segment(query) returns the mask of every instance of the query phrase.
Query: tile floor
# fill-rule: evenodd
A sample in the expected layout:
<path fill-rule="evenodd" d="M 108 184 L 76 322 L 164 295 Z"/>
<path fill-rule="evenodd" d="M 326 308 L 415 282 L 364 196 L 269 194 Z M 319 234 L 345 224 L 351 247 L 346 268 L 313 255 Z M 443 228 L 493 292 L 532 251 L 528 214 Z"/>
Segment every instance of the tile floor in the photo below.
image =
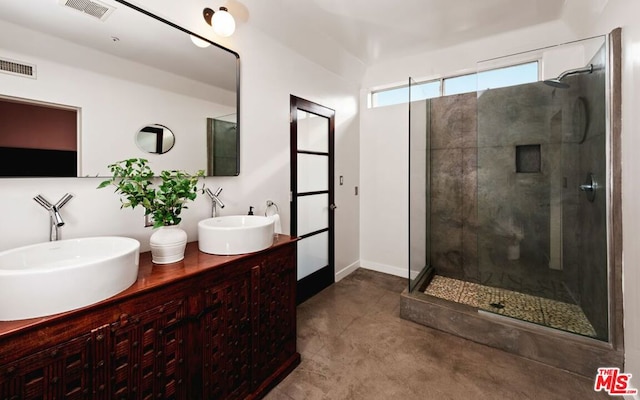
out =
<path fill-rule="evenodd" d="M 359 269 L 344 279 L 321 292 L 298 307 L 298 350 L 302 356 L 302 363 L 266 396 L 266 400 L 312 400 L 316 399 L 345 400 L 393 400 L 398 399 L 445 400 L 450 399 L 499 400 L 503 399 L 568 400 L 607 399 L 607 394 L 593 392 L 593 380 L 535 362 L 426 327 L 399 318 L 400 293 L 405 289 L 405 279 L 363 269 Z"/>
<path fill-rule="evenodd" d="M 578 305 L 525 294 L 504 289 L 487 286 L 441 276 L 436 274 L 425 290 L 426 294 L 489 311 L 502 315 L 519 319 L 526 321 L 591 337 L 597 337 L 595 330 L 582 310 Z"/>

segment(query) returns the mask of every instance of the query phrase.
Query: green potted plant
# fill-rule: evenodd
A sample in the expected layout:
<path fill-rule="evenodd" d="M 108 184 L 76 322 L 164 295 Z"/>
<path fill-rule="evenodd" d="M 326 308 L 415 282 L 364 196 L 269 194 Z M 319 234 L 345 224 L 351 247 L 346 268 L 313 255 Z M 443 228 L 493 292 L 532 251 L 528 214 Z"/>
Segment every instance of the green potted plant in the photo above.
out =
<path fill-rule="evenodd" d="M 131 158 L 114 163 L 107 166 L 112 174 L 111 178 L 100 183 L 99 188 L 114 186 L 115 192 L 121 195 L 121 208 L 142 206 L 145 210 L 145 215 L 153 217 L 153 228 L 160 228 L 151 235 L 150 242 L 153 262 L 159 264 L 165 264 L 179 261 L 183 259 L 187 238 L 186 232 L 177 226 L 181 221 L 181 210 L 188 208 L 186 204 L 197 197 L 198 192 L 202 192 L 204 187 L 198 188 L 199 179 L 204 176 L 204 171 L 200 170 L 195 174 L 191 174 L 178 170 L 162 170 L 158 178 L 148 164 L 148 160 L 140 158 Z M 153 185 L 156 179 L 160 181 L 158 185 Z"/>

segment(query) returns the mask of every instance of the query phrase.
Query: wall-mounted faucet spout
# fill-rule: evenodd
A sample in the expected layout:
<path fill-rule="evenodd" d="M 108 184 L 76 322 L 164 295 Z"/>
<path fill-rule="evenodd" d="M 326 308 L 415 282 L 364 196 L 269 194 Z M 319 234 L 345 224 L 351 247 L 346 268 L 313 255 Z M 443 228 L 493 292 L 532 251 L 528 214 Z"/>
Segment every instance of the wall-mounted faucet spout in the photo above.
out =
<path fill-rule="evenodd" d="M 50 232 L 49 241 L 61 240 L 60 229 L 65 223 L 59 211 L 73 196 L 72 194 L 66 193 L 55 205 L 50 202 L 41 195 L 37 195 L 34 200 L 49 212 L 50 220 Z"/>
<path fill-rule="evenodd" d="M 210 198 L 212 200 L 211 217 L 216 217 L 217 215 L 217 207 L 218 205 L 221 209 L 225 207 L 225 205 L 219 198 L 220 193 L 222 192 L 222 188 L 219 187 L 214 194 L 209 188 L 205 188 L 205 192 Z"/>

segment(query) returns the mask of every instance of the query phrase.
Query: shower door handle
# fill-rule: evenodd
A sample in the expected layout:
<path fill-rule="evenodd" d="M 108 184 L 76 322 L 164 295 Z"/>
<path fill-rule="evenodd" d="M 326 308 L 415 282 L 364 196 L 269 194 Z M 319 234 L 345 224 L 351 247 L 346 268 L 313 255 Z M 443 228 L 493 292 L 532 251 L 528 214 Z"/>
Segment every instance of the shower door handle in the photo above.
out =
<path fill-rule="evenodd" d="M 589 201 L 592 202 L 595 200 L 595 194 L 598 187 L 598 185 L 593 174 L 592 175 L 591 173 L 587 175 L 586 182 L 583 184 L 579 186 L 579 189 L 584 192 L 585 192 Z"/>

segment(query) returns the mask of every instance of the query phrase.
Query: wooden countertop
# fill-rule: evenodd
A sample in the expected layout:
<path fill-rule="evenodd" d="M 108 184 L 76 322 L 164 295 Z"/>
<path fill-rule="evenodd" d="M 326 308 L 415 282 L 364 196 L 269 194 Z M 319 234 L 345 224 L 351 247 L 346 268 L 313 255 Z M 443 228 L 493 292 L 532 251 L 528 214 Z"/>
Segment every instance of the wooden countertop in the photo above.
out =
<path fill-rule="evenodd" d="M 214 268 L 219 268 L 230 263 L 258 255 L 271 249 L 295 242 L 297 238 L 279 234 L 274 239 L 274 243 L 270 248 L 254 253 L 230 256 L 212 255 L 198 251 L 198 242 L 191 242 L 187 244 L 184 260 L 170 264 L 158 265 L 151 263 L 151 252 L 145 252 L 140 254 L 138 277 L 134 284 L 122 292 L 100 302 L 84 307 L 66 312 L 44 317 L 13 321 L 0 321 L 0 339 L 17 334 L 29 328 L 36 329 L 58 319 L 69 317 L 74 314 L 89 310 L 94 307 L 112 304 L 158 287 L 179 281 Z"/>

